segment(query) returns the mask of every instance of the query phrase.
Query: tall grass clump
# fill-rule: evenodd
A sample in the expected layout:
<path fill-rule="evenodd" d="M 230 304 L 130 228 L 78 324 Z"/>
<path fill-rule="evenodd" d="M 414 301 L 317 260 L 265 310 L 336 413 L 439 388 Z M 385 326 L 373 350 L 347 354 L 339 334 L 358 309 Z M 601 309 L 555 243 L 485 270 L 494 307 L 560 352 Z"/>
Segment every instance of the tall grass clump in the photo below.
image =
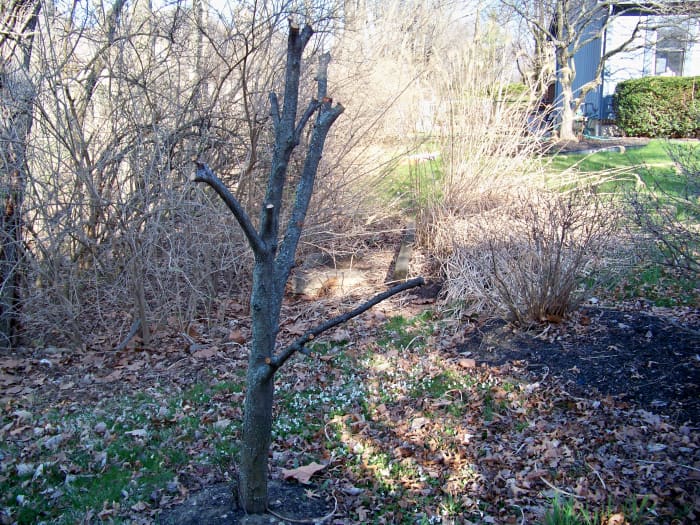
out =
<path fill-rule="evenodd" d="M 504 75 L 506 55 L 498 49 L 478 45 L 446 55 L 442 70 L 434 81 L 440 90 L 441 100 L 435 120 L 438 124 L 431 139 L 439 150 L 444 176 L 430 187 L 431 193 L 414 200 L 423 204 L 417 214 L 417 237 L 422 246 L 434 255 L 445 279 L 444 294 L 447 303 L 461 314 L 487 310 L 523 325 L 563 319 L 581 298 L 582 282 L 594 278 L 602 249 L 616 223 L 609 202 L 570 180 L 553 183 L 546 175 L 541 157 L 544 147 L 543 126 L 537 126 L 534 102 L 537 97 L 527 92 L 514 96 Z"/>
<path fill-rule="evenodd" d="M 439 256 L 449 253 L 452 249 L 455 220 L 494 209 L 508 203 L 520 187 L 542 184 L 543 178 L 537 174 L 534 159 L 541 148 L 540 137 L 527 122 L 532 106 L 523 94 L 515 99 L 506 96 L 507 83 L 494 72 L 479 66 L 479 56 L 473 51 L 445 57 L 442 75 L 438 78 L 441 102 L 437 107 L 432 140 L 442 162 L 442 177 L 428 188 L 415 185 L 418 192 L 429 190 L 429 195 L 422 195 L 416 200 L 424 204 L 417 214 L 418 237 L 423 246 Z M 494 56 L 490 58 L 497 65 L 502 57 Z"/>
<path fill-rule="evenodd" d="M 574 309 L 588 291 L 588 287 L 605 274 L 605 256 L 617 224 L 617 214 L 611 200 L 584 189 L 563 193 L 543 190 L 523 193 L 509 204 L 473 217 L 463 223 L 463 235 L 443 264 L 447 283 L 447 300 L 468 309 L 489 310 L 522 326 L 528 326 L 542 322 L 558 322 Z"/>

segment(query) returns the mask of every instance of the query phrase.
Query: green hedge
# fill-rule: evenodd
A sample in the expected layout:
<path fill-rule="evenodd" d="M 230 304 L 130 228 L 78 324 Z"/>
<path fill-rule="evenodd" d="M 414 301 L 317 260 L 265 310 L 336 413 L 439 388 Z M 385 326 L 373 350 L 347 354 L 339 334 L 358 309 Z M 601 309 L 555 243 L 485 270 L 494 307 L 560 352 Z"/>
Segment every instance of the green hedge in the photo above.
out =
<path fill-rule="evenodd" d="M 666 137 L 664 138 L 700 137 L 700 77 L 646 77 L 625 81 L 617 84 L 613 100 L 614 108 L 617 118 L 617 124 L 627 136 Z"/>

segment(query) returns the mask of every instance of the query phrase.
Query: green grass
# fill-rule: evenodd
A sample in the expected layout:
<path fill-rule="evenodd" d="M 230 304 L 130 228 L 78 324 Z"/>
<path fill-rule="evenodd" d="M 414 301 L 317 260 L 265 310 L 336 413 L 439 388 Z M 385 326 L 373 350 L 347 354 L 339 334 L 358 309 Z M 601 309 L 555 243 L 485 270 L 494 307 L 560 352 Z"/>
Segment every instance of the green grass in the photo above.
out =
<path fill-rule="evenodd" d="M 575 154 L 557 155 L 551 160 L 550 169 L 554 172 L 562 172 L 574 166 L 582 172 L 595 172 L 605 170 L 634 167 L 645 165 L 667 171 L 673 171 L 673 164 L 666 150 L 666 142 L 662 140 L 653 140 L 641 148 L 627 148 L 624 153 L 608 151 L 604 151 L 592 154 Z M 606 145 L 602 141 L 601 146 Z"/>
<path fill-rule="evenodd" d="M 103 511 L 111 517 L 109 510 L 148 504 L 153 494 L 162 494 L 170 483 L 177 485 L 177 472 L 194 458 L 198 463 L 214 465 L 230 463 L 237 452 L 238 421 L 224 427 L 215 425 L 215 418 L 204 419 L 216 397 L 240 391 L 242 385 L 235 383 L 217 383 L 212 385 L 198 384 L 179 395 L 169 399 L 161 393 L 150 395 L 140 393 L 101 405 L 91 412 L 52 409 L 34 418 L 31 423 L 35 430 L 33 440 L 4 440 L 0 445 L 0 456 L 16 460 L 3 462 L 3 470 L 0 474 L 0 504 L 13 523 L 28 524 L 42 521 L 59 524 L 80 522 L 88 513 L 94 516 Z M 57 445 L 48 446 L 56 436 L 62 436 Z"/>
<path fill-rule="evenodd" d="M 432 199 L 439 198 L 440 194 L 440 182 L 444 176 L 441 158 L 418 162 L 406 159 L 397 164 L 391 171 L 387 173 L 379 187 L 380 192 L 385 202 L 394 202 L 398 200 L 400 207 L 410 213 L 416 211 L 419 207 L 424 206 Z"/>
<path fill-rule="evenodd" d="M 578 505 L 571 499 L 565 499 L 555 498 L 552 502 L 551 507 L 545 514 L 542 525 L 604 525 L 608 523 L 610 517 L 617 514 L 624 516 L 624 523 L 631 525 L 642 525 L 656 523 L 654 506 L 645 495 L 641 500 L 633 499 L 626 501 L 619 510 L 609 504 L 603 509 L 591 510 L 585 506 Z"/>
<path fill-rule="evenodd" d="M 410 348 L 422 348 L 425 344 L 426 338 L 433 332 L 435 328 L 431 322 L 434 315 L 432 311 L 428 310 L 418 316 L 408 319 L 402 316 L 395 316 L 388 320 L 384 328 L 384 334 L 379 337 L 378 344 L 384 347 L 392 346 L 406 350 Z"/>
<path fill-rule="evenodd" d="M 636 188 L 640 180 L 649 187 L 673 197 L 680 197 L 684 196 L 686 185 L 684 180 L 679 176 L 672 160 L 668 154 L 666 141 L 654 140 L 640 148 L 627 149 L 624 153 L 606 151 L 585 155 L 577 154 L 557 155 L 552 158 L 547 170 L 556 178 L 563 172 L 567 170 L 573 170 L 582 174 L 598 174 L 611 170 L 629 170 L 615 174 L 610 181 L 606 176 L 606 181 L 598 186 L 598 191 L 609 193 L 622 194 Z"/>

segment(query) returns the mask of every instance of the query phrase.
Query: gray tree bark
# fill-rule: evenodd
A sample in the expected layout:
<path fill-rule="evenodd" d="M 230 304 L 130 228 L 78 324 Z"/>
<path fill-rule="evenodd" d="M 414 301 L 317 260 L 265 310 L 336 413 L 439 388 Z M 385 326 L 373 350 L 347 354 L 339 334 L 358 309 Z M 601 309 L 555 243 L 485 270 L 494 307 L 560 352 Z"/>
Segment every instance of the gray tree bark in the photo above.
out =
<path fill-rule="evenodd" d="M 314 31 L 308 24 L 302 29 L 290 23 L 287 51 L 284 97 L 282 109 L 275 93 L 270 94 L 271 114 L 275 132 L 275 143 L 265 199 L 261 211 L 259 232 L 254 226 L 240 203 L 206 164 L 197 162 L 197 171 L 190 180 L 206 183 L 216 191 L 237 219 L 254 253 L 255 259 L 251 299 L 252 339 L 248 365 L 240 461 L 238 472 L 238 499 L 247 513 L 256 514 L 265 512 L 268 504 L 268 458 L 271 436 L 275 373 L 295 352 L 304 352 L 304 345 L 316 335 L 363 312 L 377 302 L 405 289 L 422 284 L 422 279 L 415 279 L 384 293 L 357 309 L 311 330 L 288 348 L 276 355 L 275 347 L 279 326 L 279 318 L 285 286 L 293 266 L 297 247 L 313 191 L 315 179 L 327 136 L 334 122 L 344 110 L 342 104 L 335 104 L 327 95 L 327 68 L 331 57 L 327 54 L 321 55 L 317 77 L 317 98 L 311 101 L 302 115 L 298 117 L 299 91 L 302 54 Z M 305 127 L 316 114 L 304 163 L 287 224 L 280 244 L 280 214 L 289 161 Z"/>
<path fill-rule="evenodd" d="M 2 210 L 0 214 L 0 347 L 13 348 L 18 344 L 19 309 L 22 247 L 22 211 L 28 171 L 26 155 L 27 143 L 32 128 L 34 90 L 29 76 L 29 70 L 35 30 L 41 3 L 37 0 L 14 0 L 0 9 L 0 192 Z"/>

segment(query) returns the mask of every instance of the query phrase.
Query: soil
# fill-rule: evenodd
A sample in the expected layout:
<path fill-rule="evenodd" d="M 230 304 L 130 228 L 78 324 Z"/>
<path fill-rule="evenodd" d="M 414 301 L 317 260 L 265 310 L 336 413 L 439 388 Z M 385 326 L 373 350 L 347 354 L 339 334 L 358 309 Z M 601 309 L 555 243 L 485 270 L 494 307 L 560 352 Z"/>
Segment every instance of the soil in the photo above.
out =
<path fill-rule="evenodd" d="M 322 522 L 333 515 L 335 508 L 334 502 L 317 494 L 316 487 L 270 480 L 268 487 L 270 499 L 269 515 L 247 516 L 237 503 L 233 495 L 232 485 L 228 483 L 220 483 L 209 486 L 196 493 L 182 504 L 161 514 L 156 522 L 159 525 L 226 525 L 237 524 L 246 525 L 285 524 L 290 523 L 301 524 Z"/>
<path fill-rule="evenodd" d="M 697 427 L 700 422 L 700 321 L 697 310 L 689 309 L 675 311 L 642 306 L 635 309 L 617 309 L 593 307 L 583 308 L 568 322 L 557 325 L 549 325 L 536 332 L 524 332 L 516 330 L 503 321 L 493 320 L 475 328 L 457 351 L 480 362 L 498 366 L 506 364 L 524 369 L 534 375 L 555 377 L 571 395 L 589 398 L 600 395 L 609 396 L 652 412 L 667 415 L 677 424 L 690 423 L 690 427 Z"/>

